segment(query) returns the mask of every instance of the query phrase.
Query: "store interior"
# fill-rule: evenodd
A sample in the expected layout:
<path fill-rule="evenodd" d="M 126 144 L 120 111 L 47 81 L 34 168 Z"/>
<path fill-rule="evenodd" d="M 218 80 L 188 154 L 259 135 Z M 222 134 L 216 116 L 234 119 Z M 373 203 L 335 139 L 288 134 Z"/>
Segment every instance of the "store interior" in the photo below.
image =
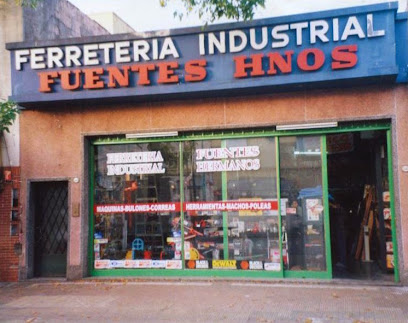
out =
<path fill-rule="evenodd" d="M 330 210 L 331 250 L 332 254 L 333 278 L 377 280 L 393 280 L 393 255 L 388 168 L 386 138 L 386 131 L 366 131 L 327 135 L 329 200 Z"/>

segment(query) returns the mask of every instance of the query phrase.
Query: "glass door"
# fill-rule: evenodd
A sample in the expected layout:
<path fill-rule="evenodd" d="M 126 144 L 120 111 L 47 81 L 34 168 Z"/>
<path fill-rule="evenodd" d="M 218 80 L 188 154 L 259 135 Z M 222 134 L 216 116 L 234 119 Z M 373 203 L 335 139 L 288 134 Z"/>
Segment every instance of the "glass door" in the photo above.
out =
<path fill-rule="evenodd" d="M 281 211 L 282 219 L 282 251 L 285 276 L 292 276 L 307 277 L 309 272 L 316 276 L 317 272 L 331 274 L 330 261 L 326 258 L 330 258 L 328 245 L 330 245 L 329 236 L 326 232 L 328 225 L 327 209 L 325 201 L 324 169 L 326 154 L 324 141 L 326 137 L 318 136 L 288 136 L 279 138 L 280 166 L 280 187 L 281 197 L 286 205 L 281 205 L 286 211 L 284 215 Z M 299 275 L 293 274 L 299 271 Z"/>

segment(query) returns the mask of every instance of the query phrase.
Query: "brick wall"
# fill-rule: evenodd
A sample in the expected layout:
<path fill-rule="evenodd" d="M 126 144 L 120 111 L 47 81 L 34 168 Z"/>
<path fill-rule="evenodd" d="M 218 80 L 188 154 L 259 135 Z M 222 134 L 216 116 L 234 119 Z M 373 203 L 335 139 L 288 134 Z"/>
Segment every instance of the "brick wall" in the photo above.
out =
<path fill-rule="evenodd" d="M 2 179 L 0 186 L 0 268 L 0 281 L 5 281 L 10 282 L 18 280 L 18 269 L 19 257 L 15 251 L 15 245 L 19 243 L 19 236 L 21 225 L 19 218 L 20 212 L 20 167 L 2 167 L 0 170 Z M 18 203 L 13 208 L 13 189 L 17 190 L 18 196 Z M 4 180 L 4 172 L 11 172 L 11 180 Z M 16 226 L 16 235 L 11 236 L 11 225 Z M 13 210 L 18 217 L 18 218 L 12 221 L 11 216 Z"/>

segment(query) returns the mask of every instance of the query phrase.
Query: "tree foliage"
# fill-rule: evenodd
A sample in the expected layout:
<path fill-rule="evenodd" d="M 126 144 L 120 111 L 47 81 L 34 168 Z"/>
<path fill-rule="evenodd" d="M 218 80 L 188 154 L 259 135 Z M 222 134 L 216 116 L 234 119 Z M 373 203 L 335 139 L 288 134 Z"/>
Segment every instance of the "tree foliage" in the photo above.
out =
<path fill-rule="evenodd" d="M 189 14 L 189 13 L 193 12 L 197 13 L 200 19 L 204 19 L 208 22 L 214 22 L 214 21 L 224 17 L 229 19 L 240 20 L 250 20 L 253 18 L 255 10 L 259 7 L 265 8 L 265 0 L 180 0 L 184 6 L 185 13 Z M 161 6 L 165 6 L 175 0 L 160 0 Z M 184 13 L 177 11 L 173 14 L 181 19 Z"/>
<path fill-rule="evenodd" d="M 35 8 L 41 0 L 15 0 L 15 2 L 17 5 L 29 7 Z"/>
<path fill-rule="evenodd" d="M 5 101 L 7 102 L 0 102 L 0 138 L 3 132 L 4 131 L 9 132 L 9 128 L 13 123 L 19 111 L 16 104 L 15 103 L 10 101 Z"/>
<path fill-rule="evenodd" d="M 10 100 L 5 102 L 0 102 L 0 139 L 4 131 L 9 132 L 9 128 L 14 122 L 19 111 L 16 104 Z M 14 2 L 17 6 L 36 8 L 39 2 L 43 0 L 0 0 L 0 4 L 3 2 Z"/>
<path fill-rule="evenodd" d="M 39 2 L 43 1 L 41 0 L 0 0 L 0 4 L 2 2 L 11 2 L 13 1 L 16 5 L 26 7 L 36 8 Z"/>

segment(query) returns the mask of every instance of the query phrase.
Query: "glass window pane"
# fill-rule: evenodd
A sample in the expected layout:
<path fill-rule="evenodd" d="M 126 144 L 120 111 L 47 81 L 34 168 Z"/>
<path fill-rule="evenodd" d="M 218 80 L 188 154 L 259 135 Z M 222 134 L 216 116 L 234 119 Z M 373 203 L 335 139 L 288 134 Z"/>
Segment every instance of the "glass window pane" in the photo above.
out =
<path fill-rule="evenodd" d="M 204 141 L 192 141 L 183 143 L 184 165 L 184 197 L 186 204 L 184 230 L 185 228 L 185 259 L 191 261 L 187 263 L 187 268 L 209 268 L 210 264 L 208 260 L 224 258 L 223 235 L 223 215 L 221 211 L 215 209 L 209 210 L 205 208 L 205 202 L 214 202 L 222 200 L 222 172 L 218 171 L 214 171 L 214 165 L 206 162 L 209 160 L 214 160 L 215 149 L 221 148 L 221 140 L 206 140 Z M 196 263 L 196 260 L 202 260 L 201 263 Z"/>
<path fill-rule="evenodd" d="M 285 269 L 292 270 L 326 271 L 326 266 L 324 232 L 324 207 L 322 189 L 321 137 L 317 136 L 280 137 L 280 169 L 281 197 L 287 199 L 286 216 L 282 216 L 283 248 L 283 257 Z"/>
<path fill-rule="evenodd" d="M 19 193 L 18 189 L 12 189 L 12 207 L 18 207 Z"/>
<path fill-rule="evenodd" d="M 263 269 L 279 271 L 280 267 L 279 232 L 278 223 L 276 180 L 276 161 L 275 138 L 264 138 L 226 140 L 226 147 L 231 151 L 237 151 L 236 155 L 242 163 L 236 170 L 226 172 L 227 182 L 227 201 L 249 202 L 250 209 L 243 209 L 228 212 L 228 237 L 229 259 L 237 260 L 237 269 Z"/>
<path fill-rule="evenodd" d="M 185 226 L 188 230 L 185 235 L 185 245 L 187 268 L 239 269 L 280 270 L 280 260 L 276 185 L 275 138 L 252 138 L 254 139 L 212 140 L 184 143 L 184 184 L 186 204 Z"/>
<path fill-rule="evenodd" d="M 149 143 L 147 144 L 105 145 L 95 147 L 95 173 L 94 196 L 95 205 L 94 230 L 94 248 L 95 268 L 166 268 L 167 264 L 166 260 L 180 260 L 171 264 L 181 268 L 181 234 L 180 223 L 179 143 Z"/>
<path fill-rule="evenodd" d="M 10 236 L 17 236 L 19 233 L 18 228 L 18 224 L 11 224 L 10 227 Z"/>
<path fill-rule="evenodd" d="M 17 210 L 12 210 L 11 213 L 11 221 L 18 221 L 19 219 L 19 215 Z"/>

